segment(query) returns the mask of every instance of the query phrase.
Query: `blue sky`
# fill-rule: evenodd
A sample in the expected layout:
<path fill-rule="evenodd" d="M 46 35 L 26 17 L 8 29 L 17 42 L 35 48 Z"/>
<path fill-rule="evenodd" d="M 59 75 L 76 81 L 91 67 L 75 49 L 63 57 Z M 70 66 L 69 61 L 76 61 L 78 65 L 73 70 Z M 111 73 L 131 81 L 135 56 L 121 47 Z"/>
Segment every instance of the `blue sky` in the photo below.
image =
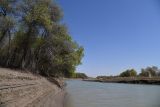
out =
<path fill-rule="evenodd" d="M 117 75 L 121 72 L 127 69 L 134 68 L 139 72 L 141 68 L 154 65 L 160 67 L 160 2 L 157 0 L 56 0 L 63 10 L 64 14 L 63 20 L 66 24 L 68 26 L 69 32 L 74 39 L 85 48 L 85 55 L 83 59 L 83 64 L 78 67 L 76 71 L 84 72 L 90 76 L 105 75 Z"/>

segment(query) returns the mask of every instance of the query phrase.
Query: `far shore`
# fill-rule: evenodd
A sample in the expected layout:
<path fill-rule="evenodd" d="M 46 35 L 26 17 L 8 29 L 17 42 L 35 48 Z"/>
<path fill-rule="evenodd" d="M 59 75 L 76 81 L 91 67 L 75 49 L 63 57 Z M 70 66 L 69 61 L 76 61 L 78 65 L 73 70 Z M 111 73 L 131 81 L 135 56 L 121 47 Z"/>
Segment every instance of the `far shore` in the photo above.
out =
<path fill-rule="evenodd" d="M 111 78 L 104 78 L 96 79 L 98 78 L 90 79 L 84 79 L 83 81 L 95 82 L 110 83 L 122 83 L 137 84 L 147 84 L 160 85 L 160 77 L 151 77 L 153 78 L 145 77 L 113 77 Z"/>

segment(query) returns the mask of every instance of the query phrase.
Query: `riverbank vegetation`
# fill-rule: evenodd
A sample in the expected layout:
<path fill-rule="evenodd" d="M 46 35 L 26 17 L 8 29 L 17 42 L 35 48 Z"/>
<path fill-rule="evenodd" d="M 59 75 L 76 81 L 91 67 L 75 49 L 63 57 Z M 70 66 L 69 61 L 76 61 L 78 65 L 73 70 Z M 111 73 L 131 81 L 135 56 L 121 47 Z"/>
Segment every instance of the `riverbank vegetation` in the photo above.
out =
<path fill-rule="evenodd" d="M 87 79 L 89 77 L 84 73 L 75 73 L 73 77 L 73 78 L 80 79 Z"/>
<path fill-rule="evenodd" d="M 105 82 L 120 83 L 125 83 L 140 84 L 153 84 L 160 85 L 160 69 L 158 67 L 154 66 L 151 67 L 149 67 L 141 69 L 141 72 L 138 74 L 136 70 L 132 69 L 129 69 L 121 73 L 119 74 L 121 75 L 113 76 L 98 76 L 94 79 L 89 79 L 85 81 L 101 82 Z"/>
<path fill-rule="evenodd" d="M 120 77 L 133 77 L 137 76 L 137 72 L 133 69 L 129 70 L 129 69 L 125 71 L 120 74 Z"/>
<path fill-rule="evenodd" d="M 97 76 L 98 80 L 100 78 L 107 78 L 122 77 L 151 77 L 149 78 L 154 77 L 160 77 L 160 69 L 158 67 L 154 66 L 150 67 L 142 68 L 140 73 L 138 74 L 136 70 L 134 69 L 128 69 L 125 71 L 116 76 Z"/>
<path fill-rule="evenodd" d="M 133 69 L 129 70 L 129 69 L 123 72 L 118 76 L 122 77 L 138 77 L 136 76 L 141 77 L 156 77 L 160 76 L 160 69 L 157 68 L 159 67 L 153 66 L 152 67 L 142 68 L 140 73 L 138 74 L 136 70 Z"/>
<path fill-rule="evenodd" d="M 1 0 L 0 5 L 0 65 L 1 67 L 31 71 L 31 72 L 45 76 L 49 76 L 58 77 L 60 76 L 69 77 L 73 76 L 75 69 L 77 65 L 81 64 L 81 59 L 83 56 L 83 47 L 79 46 L 72 38 L 69 34 L 66 26 L 61 21 L 63 15 L 61 10 L 59 6 L 52 0 Z"/>

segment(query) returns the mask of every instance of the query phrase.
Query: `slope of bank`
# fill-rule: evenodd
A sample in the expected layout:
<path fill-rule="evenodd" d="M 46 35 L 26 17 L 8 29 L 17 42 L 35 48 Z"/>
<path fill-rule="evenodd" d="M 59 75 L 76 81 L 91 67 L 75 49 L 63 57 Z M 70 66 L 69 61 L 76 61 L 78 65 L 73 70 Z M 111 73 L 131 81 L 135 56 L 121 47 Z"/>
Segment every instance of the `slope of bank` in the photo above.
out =
<path fill-rule="evenodd" d="M 25 73 L 14 71 L 13 70 L 0 68 L 0 107 L 63 107 L 63 106 L 65 91 L 53 83 L 48 81 L 46 78 L 40 76 L 36 76 L 30 73 Z"/>

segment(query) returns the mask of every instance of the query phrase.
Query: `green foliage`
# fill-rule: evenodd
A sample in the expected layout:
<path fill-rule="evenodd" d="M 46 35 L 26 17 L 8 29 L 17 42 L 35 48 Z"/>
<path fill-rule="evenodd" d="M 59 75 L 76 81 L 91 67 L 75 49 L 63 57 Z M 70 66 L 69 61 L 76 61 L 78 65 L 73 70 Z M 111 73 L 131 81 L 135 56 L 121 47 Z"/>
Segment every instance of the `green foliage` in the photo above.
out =
<path fill-rule="evenodd" d="M 69 34 L 66 26 L 60 23 L 60 18 L 61 20 L 62 14 L 61 9 L 51 0 L 27 0 L 15 1 L 15 6 L 9 1 L 3 1 L 4 4 L 0 4 L 5 8 L 9 14 L 6 16 L 0 16 L 0 24 L 1 22 L 0 29 L 0 43 L 1 46 L 0 51 L 0 66 L 12 68 L 16 68 L 20 69 L 27 70 L 46 76 L 50 76 L 59 77 L 59 76 L 72 77 L 77 65 L 81 64 L 81 60 L 83 56 L 83 51 L 84 51 L 83 47 L 79 46 L 76 42 L 72 40 L 71 36 Z M 9 39 L 4 41 L 5 37 L 9 37 Z M 8 10 L 12 7 L 12 11 Z M 10 37 L 12 32 L 12 38 Z"/>
<path fill-rule="evenodd" d="M 131 70 L 127 70 L 121 73 L 120 76 L 121 77 L 133 77 L 137 76 L 137 72 L 133 69 L 129 69 Z"/>
<path fill-rule="evenodd" d="M 76 78 L 87 79 L 89 77 L 84 73 L 75 73 L 73 77 Z"/>
<path fill-rule="evenodd" d="M 11 37 L 11 33 L 10 33 L 14 26 L 14 21 L 11 17 L 5 16 L 7 17 L 0 17 L 0 49 L 6 44 L 5 41 L 6 39 L 10 40 L 7 42 L 10 42 Z"/>
<path fill-rule="evenodd" d="M 154 76 L 152 77 L 157 76 L 160 74 L 158 74 L 160 70 L 159 71 L 158 67 L 152 66 L 154 67 L 148 67 L 144 69 L 142 69 L 140 74 L 139 75 L 143 77 L 151 77 Z"/>

